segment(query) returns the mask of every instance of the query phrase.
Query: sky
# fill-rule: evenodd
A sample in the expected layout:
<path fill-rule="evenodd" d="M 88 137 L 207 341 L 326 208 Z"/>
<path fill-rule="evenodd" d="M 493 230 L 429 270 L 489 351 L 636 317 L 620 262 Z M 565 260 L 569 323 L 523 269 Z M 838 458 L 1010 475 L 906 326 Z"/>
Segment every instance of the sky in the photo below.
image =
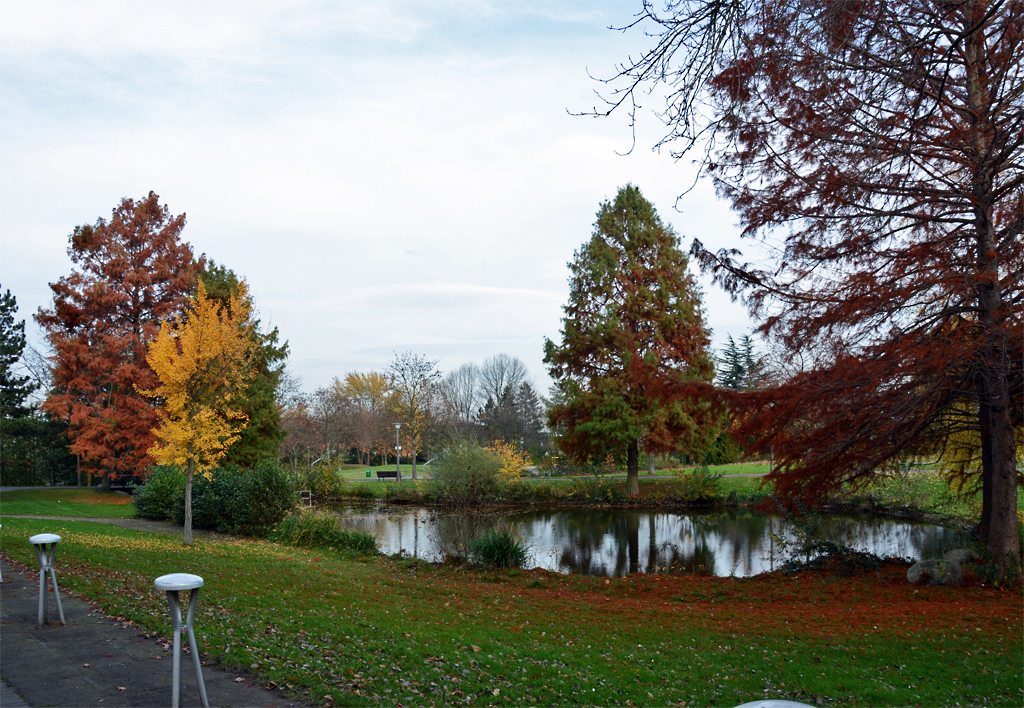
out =
<path fill-rule="evenodd" d="M 73 227 L 108 217 L 121 199 L 156 192 L 174 214 L 188 214 L 183 236 L 196 251 L 246 277 L 261 317 L 289 342 L 288 368 L 310 392 L 351 371 L 383 370 L 396 352 L 411 351 L 437 361 L 443 372 L 502 353 L 521 358 L 541 392 L 550 384 L 542 362 L 544 337 L 558 341 L 573 253 L 590 237 L 597 208 L 627 182 L 637 185 L 688 246 L 694 236 L 713 248 L 738 246 L 736 218 L 705 179 L 694 183 L 695 165 L 651 150 L 662 133 L 655 96 L 639 112 L 635 147 L 626 114 L 601 119 L 576 115 L 600 105 L 601 78 L 651 42 L 641 31 L 610 31 L 629 22 L 641 3 L 508 0 L 216 2 L 62 2 L 2 0 L 0 28 L 0 288 L 14 293 L 32 346 L 45 346 L 31 315 L 51 302 L 49 284 L 72 272 L 66 248 Z M 744 308 L 702 277 L 707 318 L 716 348 L 752 329 Z"/>

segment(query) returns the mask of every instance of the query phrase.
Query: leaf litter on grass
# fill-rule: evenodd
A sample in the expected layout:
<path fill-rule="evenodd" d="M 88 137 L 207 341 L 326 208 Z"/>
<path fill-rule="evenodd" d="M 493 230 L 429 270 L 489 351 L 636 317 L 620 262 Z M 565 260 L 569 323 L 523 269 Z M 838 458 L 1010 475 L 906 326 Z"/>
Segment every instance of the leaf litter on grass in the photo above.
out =
<path fill-rule="evenodd" d="M 67 522 L 60 557 L 62 584 L 100 602 L 106 612 L 168 637 L 171 632 L 163 596 L 152 590 L 152 578 L 171 569 L 197 573 L 206 579 L 196 624 L 202 651 L 227 666 L 254 672 L 301 699 L 347 705 L 483 703 L 645 705 L 652 703 L 731 704 L 767 697 L 822 703 L 922 704 L 943 703 L 1015 705 L 1021 702 L 1021 596 L 1019 590 L 1001 591 L 979 585 L 963 588 L 915 587 L 905 584 L 905 565 L 886 564 L 877 573 L 835 580 L 819 572 L 740 579 L 658 575 L 608 579 L 558 575 L 547 571 L 481 572 L 380 558 L 361 564 L 342 554 L 281 547 L 265 542 L 200 540 L 187 550 L 168 537 Z M 15 545 L 10 552 L 29 561 L 29 550 Z M 18 520 L 21 535 L 35 532 L 27 520 Z"/>

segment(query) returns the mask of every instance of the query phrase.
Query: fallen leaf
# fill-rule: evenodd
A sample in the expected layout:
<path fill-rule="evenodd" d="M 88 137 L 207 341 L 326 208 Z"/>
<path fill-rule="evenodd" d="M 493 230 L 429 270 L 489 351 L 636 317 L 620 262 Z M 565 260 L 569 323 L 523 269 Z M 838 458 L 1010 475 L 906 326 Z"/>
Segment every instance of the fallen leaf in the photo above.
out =
<path fill-rule="evenodd" d="M 90 664 L 86 663 L 81 666 L 85 667 L 90 667 Z"/>
<path fill-rule="evenodd" d="M 500 690 L 499 689 L 495 689 L 492 691 L 492 695 L 494 696 L 498 696 L 500 692 Z"/>
<path fill-rule="evenodd" d="M 477 653 L 481 651 L 482 651 L 480 647 L 475 645 L 470 645 L 470 647 L 473 651 Z"/>
<path fill-rule="evenodd" d="M 234 678 L 234 682 L 242 683 L 246 680 L 245 679 L 240 677 L 235 679 Z"/>
<path fill-rule="evenodd" d="M 122 686 L 119 686 L 117 687 L 119 691 L 125 691 L 126 689 L 126 688 Z"/>

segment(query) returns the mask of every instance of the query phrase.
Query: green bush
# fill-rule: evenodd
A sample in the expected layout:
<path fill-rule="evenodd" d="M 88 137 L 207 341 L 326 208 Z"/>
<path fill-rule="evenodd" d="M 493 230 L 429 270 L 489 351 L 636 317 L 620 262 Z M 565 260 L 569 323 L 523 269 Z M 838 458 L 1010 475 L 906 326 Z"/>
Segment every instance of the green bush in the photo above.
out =
<path fill-rule="evenodd" d="M 296 489 L 302 489 L 309 490 L 313 496 L 321 498 L 337 498 L 348 492 L 344 488 L 345 484 L 339 477 L 337 469 L 330 465 L 318 465 L 313 467 L 300 470 L 293 474 L 292 483 Z"/>
<path fill-rule="evenodd" d="M 689 472 L 682 470 L 677 472 L 678 484 L 676 490 L 676 495 L 679 500 L 687 502 L 700 502 L 712 500 L 720 494 L 720 483 L 721 475 L 711 471 L 705 466 Z"/>
<path fill-rule="evenodd" d="M 332 548 L 338 550 L 350 550 L 369 555 L 379 553 L 376 537 L 370 534 L 342 527 L 339 518 L 329 511 L 310 509 L 295 509 L 279 523 L 271 536 L 272 540 L 288 545 L 306 548 Z"/>
<path fill-rule="evenodd" d="M 518 539 L 508 530 L 493 530 L 487 534 L 475 540 L 471 545 L 471 549 L 474 559 L 478 562 L 491 567 L 512 568 L 522 567 L 526 563 L 529 556 L 528 546 Z"/>
<path fill-rule="evenodd" d="M 706 466 L 730 464 L 738 461 L 742 452 L 739 445 L 732 435 L 726 432 L 722 432 L 717 437 L 705 454 L 703 460 L 703 465 Z"/>
<path fill-rule="evenodd" d="M 372 499 L 377 497 L 376 489 L 373 483 L 348 483 L 343 487 L 342 494 L 347 497 L 352 497 L 364 499 Z"/>
<path fill-rule="evenodd" d="M 469 441 L 457 441 L 445 450 L 441 458 L 431 465 L 431 474 L 434 498 L 438 501 L 451 504 L 471 505 L 500 498 L 502 493 L 503 485 L 499 475 L 502 468 L 502 461 L 497 454 Z"/>
<path fill-rule="evenodd" d="M 295 505 L 295 494 L 284 472 L 275 461 L 264 461 L 250 471 L 232 466 L 211 471 L 212 480 L 202 475 L 195 475 L 192 486 L 192 527 L 255 536 L 266 535 Z M 181 526 L 185 522 L 184 493 L 174 508 L 173 521 Z"/>
<path fill-rule="evenodd" d="M 573 479 L 568 494 L 569 498 L 580 501 L 600 503 L 604 504 L 621 503 L 628 500 L 624 492 L 624 485 L 611 480 L 597 479 Z"/>
<path fill-rule="evenodd" d="M 185 476 L 178 468 L 171 466 L 154 466 L 144 484 L 135 488 L 132 501 L 137 514 L 140 518 L 156 520 L 173 520 L 176 508 L 183 505 L 183 501 L 185 482 Z"/>

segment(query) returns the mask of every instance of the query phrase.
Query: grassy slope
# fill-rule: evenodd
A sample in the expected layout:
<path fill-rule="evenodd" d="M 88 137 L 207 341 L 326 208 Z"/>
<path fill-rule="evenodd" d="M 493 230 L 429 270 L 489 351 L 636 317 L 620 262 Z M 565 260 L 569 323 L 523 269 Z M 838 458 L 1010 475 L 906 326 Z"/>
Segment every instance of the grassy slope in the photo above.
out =
<path fill-rule="evenodd" d="M 0 497 L 0 513 L 15 515 L 34 515 L 103 518 L 135 518 L 135 513 L 130 496 L 113 492 L 101 492 L 90 489 L 66 489 L 26 490 L 11 492 L 4 492 Z"/>
<path fill-rule="evenodd" d="M 352 558 L 252 541 L 218 542 L 202 539 L 185 549 L 177 539 L 84 522 L 50 522 L 4 518 L 4 548 L 15 560 L 31 562 L 26 536 L 46 530 L 63 536 L 57 563 L 63 586 L 99 601 L 110 614 L 130 619 L 143 629 L 170 634 L 165 600 L 151 588 L 155 576 L 176 571 L 197 573 L 206 579 L 196 624 L 202 651 L 231 666 L 252 670 L 306 698 L 346 705 L 447 704 L 473 696 L 474 703 L 642 705 L 731 705 L 766 697 L 863 705 L 1022 704 L 1022 594 L 973 586 L 961 589 L 907 586 L 901 566 L 856 579 L 832 579 L 814 575 L 729 579 L 657 576 L 612 580 L 551 574 L 542 571 L 478 572 L 385 558 Z"/>

